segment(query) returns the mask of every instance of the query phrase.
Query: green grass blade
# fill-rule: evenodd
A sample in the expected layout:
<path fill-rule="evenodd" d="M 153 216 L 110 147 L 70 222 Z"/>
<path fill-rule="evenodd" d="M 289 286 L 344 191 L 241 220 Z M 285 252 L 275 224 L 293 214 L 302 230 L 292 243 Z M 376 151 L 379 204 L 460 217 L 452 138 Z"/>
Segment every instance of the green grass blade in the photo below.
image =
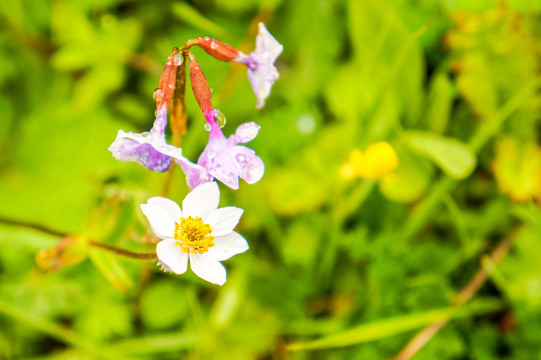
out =
<path fill-rule="evenodd" d="M 456 318 L 494 312 L 502 308 L 502 304 L 498 302 L 488 301 L 483 301 L 483 303 L 460 309 L 451 307 L 442 309 L 432 310 L 422 313 L 403 315 L 366 324 L 326 337 L 312 341 L 293 344 L 288 346 L 288 349 L 292 351 L 314 349 L 322 349 L 342 347 L 363 343 L 384 338 L 419 328 L 434 322 Z"/>

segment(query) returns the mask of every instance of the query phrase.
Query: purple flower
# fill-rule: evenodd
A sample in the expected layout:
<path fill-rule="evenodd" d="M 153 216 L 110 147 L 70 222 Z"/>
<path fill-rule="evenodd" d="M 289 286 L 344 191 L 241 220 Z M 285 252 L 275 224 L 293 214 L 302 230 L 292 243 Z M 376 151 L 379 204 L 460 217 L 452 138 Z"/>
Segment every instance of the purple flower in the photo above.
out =
<path fill-rule="evenodd" d="M 172 163 L 172 158 L 158 150 L 163 146 L 167 146 L 165 140 L 165 129 L 167 122 L 167 108 L 164 104 L 158 111 L 157 116 L 152 128 L 149 132 L 144 132 L 140 134 L 119 130 L 116 139 L 108 148 L 116 159 L 122 161 L 136 161 L 150 170 L 158 172 L 163 172 L 167 171 Z"/>
<path fill-rule="evenodd" d="M 181 168 L 185 174 L 186 178 L 186 182 L 191 190 L 200 185 L 212 181 L 214 178 L 207 169 L 200 165 L 195 164 L 182 155 L 182 151 L 181 149 L 171 145 L 164 144 L 159 147 L 159 150 L 161 153 L 174 158 L 175 162 L 180 165 Z"/>
<path fill-rule="evenodd" d="M 263 23 L 259 23 L 259 32 L 256 39 L 256 45 L 255 50 L 248 55 L 241 52 L 235 61 L 243 64 L 248 67 L 248 77 L 257 99 L 256 107 L 260 108 L 264 106 L 265 100 L 269 95 L 274 81 L 280 77 L 274 63 L 283 50 L 283 46 L 272 36 Z"/>
<path fill-rule="evenodd" d="M 238 144 L 248 142 L 257 136 L 260 126 L 252 122 L 242 124 L 232 136 L 226 138 L 216 120 L 217 110 L 213 109 L 206 113 L 207 122 L 210 126 L 209 139 L 207 144 L 196 165 L 183 156 L 182 149 L 166 143 L 164 131 L 167 120 L 167 108 L 163 105 L 158 112 L 153 128 L 148 132 L 137 134 L 120 130 L 115 141 L 109 148 L 115 158 L 122 161 L 136 161 L 151 170 L 161 172 L 168 170 L 173 160 L 180 165 L 186 176 L 186 180 L 190 189 L 211 181 L 215 178 L 233 189 L 239 189 L 239 177 L 252 184 L 260 180 L 264 172 L 264 164 L 254 151 Z"/>
<path fill-rule="evenodd" d="M 206 114 L 207 122 L 210 126 L 209 137 L 208 142 L 203 152 L 198 159 L 197 165 L 184 162 L 175 157 L 180 164 L 186 174 L 189 187 L 192 189 L 205 182 L 211 181 L 213 177 L 233 189 L 238 189 L 239 185 L 239 177 L 245 180 L 247 183 L 252 184 L 260 180 L 264 172 L 264 165 L 262 160 L 256 155 L 254 151 L 244 146 L 238 145 L 240 143 L 245 143 L 251 141 L 259 132 L 260 126 L 253 122 L 245 123 L 239 126 L 234 134 L 227 139 L 215 119 L 218 110 L 213 110 Z"/>

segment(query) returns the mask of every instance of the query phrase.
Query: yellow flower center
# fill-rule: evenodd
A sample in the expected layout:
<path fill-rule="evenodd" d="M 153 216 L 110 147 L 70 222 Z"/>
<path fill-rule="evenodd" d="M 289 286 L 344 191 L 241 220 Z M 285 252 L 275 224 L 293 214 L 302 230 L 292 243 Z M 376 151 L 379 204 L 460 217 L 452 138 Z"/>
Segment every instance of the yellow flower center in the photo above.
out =
<path fill-rule="evenodd" d="M 210 225 L 204 223 L 200 217 L 193 218 L 190 216 L 187 218 L 182 217 L 179 222 L 175 222 L 175 230 L 174 237 L 176 245 L 180 246 L 183 252 L 190 253 L 197 253 L 201 254 L 207 252 L 209 248 L 214 247 L 214 236 L 210 235 L 212 231 Z"/>

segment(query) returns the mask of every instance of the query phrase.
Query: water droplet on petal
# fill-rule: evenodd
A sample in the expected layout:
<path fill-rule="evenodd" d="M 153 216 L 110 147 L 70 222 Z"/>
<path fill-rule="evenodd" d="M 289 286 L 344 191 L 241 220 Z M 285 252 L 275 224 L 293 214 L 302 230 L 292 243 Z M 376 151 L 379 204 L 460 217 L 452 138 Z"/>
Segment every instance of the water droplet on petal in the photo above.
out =
<path fill-rule="evenodd" d="M 215 158 L 216 154 L 214 151 L 209 151 L 207 154 L 207 158 L 210 159 L 211 159 Z"/>
<path fill-rule="evenodd" d="M 215 114 L 215 118 L 217 122 L 220 127 L 221 128 L 223 128 L 225 126 L 226 122 L 226 118 L 224 114 L 218 110 L 216 110 Z"/>
<path fill-rule="evenodd" d="M 246 162 L 246 156 L 242 154 L 237 154 L 236 157 L 237 162 L 242 165 L 244 165 Z"/>
<path fill-rule="evenodd" d="M 211 129 L 211 125 L 207 123 L 205 123 L 204 126 L 204 128 L 206 131 L 210 131 Z"/>
<path fill-rule="evenodd" d="M 210 46 L 212 49 L 216 49 L 218 46 L 216 42 L 214 41 L 216 40 L 212 40 L 210 44 Z"/>
<path fill-rule="evenodd" d="M 170 84 L 167 86 L 171 89 L 172 89 L 176 86 L 174 84 Z"/>
<path fill-rule="evenodd" d="M 159 102 L 160 101 L 163 99 L 164 92 L 163 91 L 161 88 L 156 88 L 153 93 L 152 95 L 155 101 Z"/>
<path fill-rule="evenodd" d="M 176 66 L 180 66 L 181 65 L 183 60 L 180 54 L 175 54 L 174 59 L 173 57 L 174 63 Z"/>

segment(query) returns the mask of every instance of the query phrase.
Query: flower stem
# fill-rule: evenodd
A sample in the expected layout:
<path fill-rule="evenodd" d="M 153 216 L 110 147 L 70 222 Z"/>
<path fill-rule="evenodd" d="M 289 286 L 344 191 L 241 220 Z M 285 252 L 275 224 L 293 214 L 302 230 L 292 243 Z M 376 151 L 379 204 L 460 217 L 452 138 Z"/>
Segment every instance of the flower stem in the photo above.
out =
<path fill-rule="evenodd" d="M 8 218 L 0 217 L 0 223 L 32 229 L 47 234 L 55 236 L 62 238 L 69 236 L 69 234 L 53 229 L 48 228 L 40 224 L 22 221 Z M 89 245 L 121 255 L 137 259 L 156 259 L 157 257 L 155 253 L 137 253 L 122 249 L 118 248 L 91 240 L 89 240 L 88 243 Z"/>
<path fill-rule="evenodd" d="M 186 134 L 187 128 L 187 116 L 185 108 L 185 95 L 186 73 L 186 52 L 181 51 L 183 59 L 181 64 L 177 67 L 176 78 L 176 85 L 171 107 L 171 126 L 173 134 L 173 145 L 180 147 L 181 145 L 182 136 Z"/>
<path fill-rule="evenodd" d="M 40 224 L 34 223 L 18 220 L 2 217 L 0 215 L 0 223 L 3 223 L 9 225 L 28 228 L 36 230 L 40 232 L 54 236 L 60 237 L 64 237 L 69 234 L 63 232 L 52 229 Z"/>
<path fill-rule="evenodd" d="M 97 242 L 90 240 L 89 245 L 105 250 L 124 256 L 136 259 L 149 260 L 156 259 L 157 257 L 156 253 L 138 253 L 118 248 L 105 244 Z"/>
<path fill-rule="evenodd" d="M 182 50 L 181 52 L 182 56 L 182 62 L 176 69 L 176 77 L 175 90 L 171 104 L 171 113 L 170 118 L 171 124 L 171 128 L 173 135 L 172 142 L 174 146 L 181 147 L 182 140 L 182 136 L 186 134 L 187 128 L 187 116 L 185 102 L 186 67 L 186 51 Z M 163 196 L 165 196 L 169 193 L 173 176 L 174 166 L 171 166 L 165 180 L 162 192 Z"/>

